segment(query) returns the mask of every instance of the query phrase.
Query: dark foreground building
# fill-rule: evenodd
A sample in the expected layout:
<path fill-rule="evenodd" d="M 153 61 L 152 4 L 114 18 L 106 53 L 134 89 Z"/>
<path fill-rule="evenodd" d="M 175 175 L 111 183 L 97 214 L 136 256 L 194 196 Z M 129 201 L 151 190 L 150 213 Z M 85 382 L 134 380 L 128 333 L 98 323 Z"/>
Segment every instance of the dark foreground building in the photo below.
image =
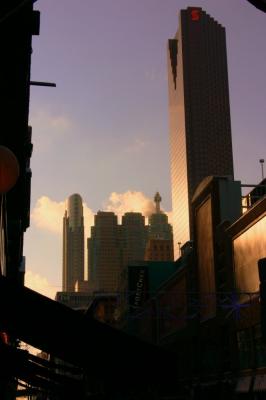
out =
<path fill-rule="evenodd" d="M 266 210 L 265 183 L 261 182 L 247 197 L 249 199 L 256 194 L 257 200 L 241 212 L 242 205 L 241 192 L 241 183 L 224 177 L 208 177 L 198 186 L 192 199 L 193 219 L 195 235 L 193 245 L 181 247 L 181 256 L 176 262 L 176 272 L 165 281 L 147 301 L 142 303 L 137 311 L 141 318 L 131 317 L 131 329 L 141 338 L 172 350 L 176 353 L 178 365 L 176 379 L 180 398 L 190 400 L 214 399 L 221 400 L 227 399 L 234 400 L 241 399 L 252 400 L 265 399 L 266 387 Z"/>
<path fill-rule="evenodd" d="M 233 164 L 230 116 L 225 30 L 220 24 L 200 8 L 194 8 L 181 9 L 178 31 L 174 39 L 170 39 L 168 43 L 169 114 L 172 192 L 173 221 L 175 256 L 178 257 L 179 247 L 191 238 L 193 232 L 191 210 L 191 201 L 194 191 L 201 180 L 210 175 L 228 175 L 233 176 Z"/>

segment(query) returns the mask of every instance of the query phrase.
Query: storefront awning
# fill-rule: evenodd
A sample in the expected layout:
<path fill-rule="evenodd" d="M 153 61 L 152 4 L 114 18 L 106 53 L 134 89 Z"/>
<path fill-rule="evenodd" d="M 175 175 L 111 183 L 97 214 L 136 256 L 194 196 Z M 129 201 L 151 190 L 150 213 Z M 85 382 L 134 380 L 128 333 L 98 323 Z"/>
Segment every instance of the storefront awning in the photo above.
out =
<path fill-rule="evenodd" d="M 266 391 L 266 375 L 257 375 L 255 378 L 254 384 L 253 387 L 253 391 L 257 392 Z"/>
<path fill-rule="evenodd" d="M 252 377 L 250 376 L 242 376 L 244 377 L 239 377 L 237 383 L 235 390 L 235 392 L 240 393 L 245 393 L 249 392 L 249 391 L 251 384 Z"/>

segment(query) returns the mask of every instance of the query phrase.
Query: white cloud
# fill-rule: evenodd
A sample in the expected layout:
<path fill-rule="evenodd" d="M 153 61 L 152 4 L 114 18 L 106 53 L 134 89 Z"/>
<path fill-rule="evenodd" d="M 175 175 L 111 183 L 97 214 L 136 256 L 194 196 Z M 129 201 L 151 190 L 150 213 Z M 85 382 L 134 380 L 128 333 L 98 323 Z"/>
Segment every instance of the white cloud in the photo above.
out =
<path fill-rule="evenodd" d="M 36 227 L 58 234 L 62 234 L 62 222 L 65 210 L 65 201 L 59 202 L 54 201 L 50 199 L 50 198 L 46 196 L 42 196 L 42 197 L 38 199 L 36 204 L 32 212 L 31 217 Z"/>
<path fill-rule="evenodd" d="M 58 288 L 54 286 L 44 277 L 27 269 L 25 275 L 25 286 L 52 299 L 55 299 L 56 292 L 58 291 Z"/>
<path fill-rule="evenodd" d="M 51 199 L 47 196 L 43 196 L 38 199 L 36 204 L 32 212 L 31 216 L 32 220 L 36 227 L 40 229 L 47 230 L 55 234 L 62 234 L 63 221 L 63 217 L 66 209 L 66 201 L 57 202 Z M 89 236 L 90 231 L 90 227 L 94 224 L 94 214 L 92 210 L 88 207 L 86 203 L 83 203 L 84 222 L 85 230 L 85 237 Z"/>
<path fill-rule="evenodd" d="M 146 217 L 154 212 L 154 204 L 152 200 L 145 196 L 142 192 L 134 191 L 128 191 L 123 193 L 112 192 L 107 202 L 106 201 L 105 209 L 108 211 L 112 211 L 116 214 L 121 217 L 124 213 L 129 212 L 140 212 Z"/>

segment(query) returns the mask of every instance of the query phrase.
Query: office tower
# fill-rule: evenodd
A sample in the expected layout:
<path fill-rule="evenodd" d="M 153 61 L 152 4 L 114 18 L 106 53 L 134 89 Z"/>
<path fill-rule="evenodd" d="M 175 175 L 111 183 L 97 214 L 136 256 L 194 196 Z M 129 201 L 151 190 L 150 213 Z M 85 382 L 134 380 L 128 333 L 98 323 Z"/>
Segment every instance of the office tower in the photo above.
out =
<path fill-rule="evenodd" d="M 168 43 L 168 66 L 169 110 L 170 146 L 172 193 L 173 225 L 175 254 L 177 258 L 180 247 L 193 237 L 193 233 L 191 209 L 191 199 L 196 188 L 203 178 L 210 175 L 226 175 L 233 176 L 233 163 L 231 135 L 228 80 L 225 29 L 215 20 L 200 8 L 189 7 L 185 10 L 181 10 L 178 31 L 174 39 L 170 39 Z"/>
<path fill-rule="evenodd" d="M 98 211 L 97 216 L 95 214 L 94 225 L 91 229 L 91 237 L 88 241 L 89 278 L 90 281 L 94 284 L 95 290 L 102 292 L 113 292 L 117 291 L 119 272 L 120 274 L 121 266 L 120 241 L 117 217 L 113 212 L 108 212 Z"/>
<path fill-rule="evenodd" d="M 78 194 L 72 194 L 67 201 L 67 208 L 63 220 L 63 292 L 74 292 L 77 282 L 84 280 L 84 229 L 82 197 Z"/>
<path fill-rule="evenodd" d="M 122 263 L 122 268 L 133 262 L 137 260 L 143 260 L 147 239 L 147 228 L 145 225 L 145 217 L 140 213 L 132 212 L 128 212 L 123 215 L 122 220 L 122 224 L 120 228 L 121 236 Z"/>
<path fill-rule="evenodd" d="M 147 238 L 147 228 L 145 225 L 145 218 L 139 213 L 130 212 L 125 214 L 122 218 L 122 224 L 118 224 L 117 216 L 112 212 L 105 212 L 99 211 L 95 217 L 95 223 L 91 230 L 91 236 L 88 240 L 88 270 L 89 282 L 94 286 L 97 291 L 109 292 L 117 291 L 121 273 L 124 267 L 135 260 L 140 260 L 144 258 L 145 249 Z"/>

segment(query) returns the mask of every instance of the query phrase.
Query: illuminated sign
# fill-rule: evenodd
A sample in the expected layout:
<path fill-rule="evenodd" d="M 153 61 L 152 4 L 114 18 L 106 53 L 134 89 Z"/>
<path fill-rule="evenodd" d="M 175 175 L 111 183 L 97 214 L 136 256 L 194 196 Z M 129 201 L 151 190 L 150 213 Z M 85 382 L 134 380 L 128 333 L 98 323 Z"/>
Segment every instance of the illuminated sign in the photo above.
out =
<path fill-rule="evenodd" d="M 129 299 L 129 305 L 133 308 L 131 309 L 136 309 L 143 306 L 148 297 L 148 271 L 146 266 L 129 266 L 128 273 L 128 277 Z"/>
<path fill-rule="evenodd" d="M 198 9 L 192 9 L 191 12 L 191 17 L 192 21 L 198 21 L 200 18 L 200 10 Z"/>

